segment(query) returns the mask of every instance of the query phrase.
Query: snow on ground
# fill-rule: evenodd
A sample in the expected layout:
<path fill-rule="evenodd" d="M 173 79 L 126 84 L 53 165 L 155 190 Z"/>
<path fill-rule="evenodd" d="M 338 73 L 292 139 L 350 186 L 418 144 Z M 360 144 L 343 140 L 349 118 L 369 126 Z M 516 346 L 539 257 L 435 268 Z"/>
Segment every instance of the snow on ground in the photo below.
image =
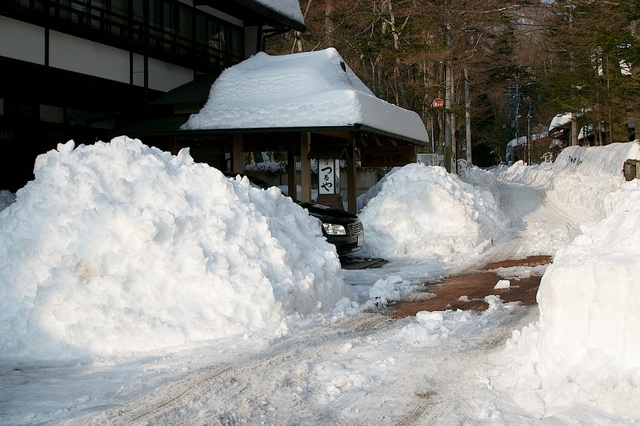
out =
<path fill-rule="evenodd" d="M 554 165 L 526 167 L 520 164 L 490 172 L 468 167 L 461 179 L 436 168 L 412 165 L 397 170 L 375 189 L 362 213 L 369 252 L 391 254 L 388 265 L 374 270 L 341 270 L 335 252 L 320 236 L 316 222 L 277 190 L 259 191 L 192 160 L 186 150 L 173 156 L 124 137 L 111 142 L 74 148 L 72 142 L 37 158 L 36 179 L 17 192 L 15 201 L 0 212 L 0 423 L 5 424 L 123 424 L 127 423 L 294 424 L 633 424 L 640 421 L 637 291 L 633 273 L 638 270 L 638 233 L 640 185 L 620 178 L 621 161 L 637 155 L 638 143 L 565 150 Z M 393 320 L 378 313 L 380 306 L 411 294 L 429 297 L 422 284 L 491 259 L 534 253 L 556 254 L 547 271 L 523 267 L 509 272 L 513 276 L 543 273 L 537 309 L 502 302 L 498 296 L 488 296 L 489 309 L 481 313 L 464 311 L 422 312 L 411 318 Z M 387 233 L 381 223 L 396 203 L 404 206 Z M 420 256 L 402 256 L 399 247 L 408 252 L 413 244 Z M 432 227 L 445 221 L 453 226 Z"/>

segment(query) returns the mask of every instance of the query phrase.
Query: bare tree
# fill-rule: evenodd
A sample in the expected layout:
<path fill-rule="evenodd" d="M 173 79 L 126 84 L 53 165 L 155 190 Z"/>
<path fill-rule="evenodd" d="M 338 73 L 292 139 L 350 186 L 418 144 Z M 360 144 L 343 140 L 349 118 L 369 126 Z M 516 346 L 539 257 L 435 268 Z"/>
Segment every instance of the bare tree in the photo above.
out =
<path fill-rule="evenodd" d="M 579 112 L 578 122 L 607 123 L 608 141 L 622 133 L 625 112 L 637 115 L 638 74 L 627 76 L 621 74 L 621 64 L 627 63 L 632 70 L 640 64 L 637 1 L 595 2 L 588 0 L 558 1 L 551 3 L 521 0 L 375 0 L 300 0 L 308 30 L 304 34 L 284 35 L 283 39 L 289 47 L 283 49 L 274 44 L 274 53 L 321 49 L 335 46 L 351 67 L 378 97 L 421 114 L 429 130 L 439 142 L 434 147 L 438 150 L 443 140 L 443 113 L 432 107 L 432 100 L 445 95 L 445 64 L 449 64 L 453 83 L 452 98 L 460 100 L 451 104 L 449 113 L 461 122 L 469 113 L 474 147 L 483 146 L 486 151 L 503 152 L 507 141 L 517 135 L 525 134 L 527 125 L 546 125 L 557 112 L 572 111 Z M 574 14 L 573 31 L 567 31 L 567 10 Z M 465 92 L 465 70 L 468 76 L 468 97 Z M 510 93 L 517 89 L 517 101 Z M 594 67 L 594 57 L 599 65 Z"/>

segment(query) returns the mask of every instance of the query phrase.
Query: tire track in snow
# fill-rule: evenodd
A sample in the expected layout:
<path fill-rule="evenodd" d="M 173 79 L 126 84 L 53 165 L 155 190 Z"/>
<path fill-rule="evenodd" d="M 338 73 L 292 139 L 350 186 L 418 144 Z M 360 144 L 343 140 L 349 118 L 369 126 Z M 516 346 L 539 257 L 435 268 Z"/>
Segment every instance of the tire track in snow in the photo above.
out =
<path fill-rule="evenodd" d="M 464 396 L 460 397 L 460 389 L 468 389 L 471 383 L 479 384 L 476 370 L 469 369 L 469 366 L 477 365 L 484 366 L 489 353 L 498 350 L 503 343 L 510 337 L 513 330 L 520 329 L 537 317 L 537 311 L 533 308 L 520 308 L 511 312 L 492 328 L 491 332 L 479 339 L 476 347 L 468 353 L 461 356 L 454 356 L 451 362 L 443 363 L 446 367 L 433 382 L 431 391 L 427 391 L 420 395 L 415 395 L 413 408 L 394 424 L 398 426 L 431 425 L 436 424 L 465 424 L 469 422 L 468 413 L 475 411 L 470 401 L 467 400 L 468 392 L 464 392 Z"/>
<path fill-rule="evenodd" d="M 346 318 L 327 328 L 310 330 L 269 346 L 265 351 L 250 355 L 247 359 L 204 368 L 175 383 L 166 384 L 152 392 L 115 407 L 63 422 L 63 426 L 96 425 L 109 425 L 190 424 L 204 422 L 210 424 L 241 424 L 260 416 L 251 403 L 264 397 L 265 383 L 271 383 L 271 392 L 277 392 L 278 383 L 296 379 L 288 375 L 295 365 L 304 365 L 307 361 L 315 359 L 326 353 L 332 353 L 358 336 L 367 335 L 384 328 L 395 320 L 380 314 L 363 314 L 357 317 Z M 320 422 L 324 416 L 328 424 L 334 421 L 331 413 L 308 413 Z M 294 400 L 290 406 L 297 406 Z"/>

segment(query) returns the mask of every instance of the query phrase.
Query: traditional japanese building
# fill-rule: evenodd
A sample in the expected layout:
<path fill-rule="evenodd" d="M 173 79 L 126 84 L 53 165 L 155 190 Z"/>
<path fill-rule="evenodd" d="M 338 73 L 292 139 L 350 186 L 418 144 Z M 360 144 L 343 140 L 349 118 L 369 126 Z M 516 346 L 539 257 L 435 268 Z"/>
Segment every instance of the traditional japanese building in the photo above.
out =
<path fill-rule="evenodd" d="M 0 0 L 0 142 L 2 149 L 0 172 L 0 188 L 15 191 L 31 180 L 34 161 L 37 156 L 71 139 L 78 143 L 91 143 L 117 125 L 120 117 L 146 116 L 151 110 L 158 111 L 168 106 L 157 100 L 177 87 L 193 87 L 206 101 L 206 88 L 225 68 L 240 62 L 261 50 L 270 35 L 291 30 L 305 31 L 302 16 L 297 9 L 273 10 L 268 2 L 254 0 Z"/>

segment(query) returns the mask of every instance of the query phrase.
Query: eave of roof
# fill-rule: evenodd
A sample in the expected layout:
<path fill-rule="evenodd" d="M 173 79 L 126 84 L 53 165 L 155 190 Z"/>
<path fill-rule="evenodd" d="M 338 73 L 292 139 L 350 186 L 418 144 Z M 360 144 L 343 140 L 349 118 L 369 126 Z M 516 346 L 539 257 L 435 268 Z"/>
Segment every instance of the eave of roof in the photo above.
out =
<path fill-rule="evenodd" d="M 306 31 L 306 26 L 302 23 L 275 11 L 254 0 L 215 1 L 209 0 L 196 0 L 194 5 L 204 5 L 212 7 L 223 12 L 241 19 L 247 24 L 253 25 L 266 24 L 277 29 L 290 29 L 302 32 Z"/>
<path fill-rule="evenodd" d="M 118 134 L 126 134 L 132 137 L 142 138 L 146 136 L 170 136 L 203 137 L 219 135 L 272 133 L 300 133 L 313 132 L 317 133 L 328 132 L 362 132 L 381 136 L 415 145 L 426 146 L 427 142 L 403 136 L 369 126 L 358 124 L 343 126 L 292 127 L 237 128 L 190 130 L 180 130 L 179 127 L 187 115 L 182 114 L 161 118 L 138 119 L 117 128 Z"/>
<path fill-rule="evenodd" d="M 404 141 L 411 144 L 424 146 L 428 143 L 424 141 L 396 134 L 369 126 L 367 126 L 356 123 L 352 125 L 340 126 L 294 127 L 274 127 L 252 128 L 236 128 L 214 129 L 190 130 L 180 130 L 175 133 L 177 135 L 187 135 L 198 136 L 245 133 L 249 134 L 262 133 L 299 133 L 314 132 L 318 133 L 325 132 L 365 132 Z"/>

